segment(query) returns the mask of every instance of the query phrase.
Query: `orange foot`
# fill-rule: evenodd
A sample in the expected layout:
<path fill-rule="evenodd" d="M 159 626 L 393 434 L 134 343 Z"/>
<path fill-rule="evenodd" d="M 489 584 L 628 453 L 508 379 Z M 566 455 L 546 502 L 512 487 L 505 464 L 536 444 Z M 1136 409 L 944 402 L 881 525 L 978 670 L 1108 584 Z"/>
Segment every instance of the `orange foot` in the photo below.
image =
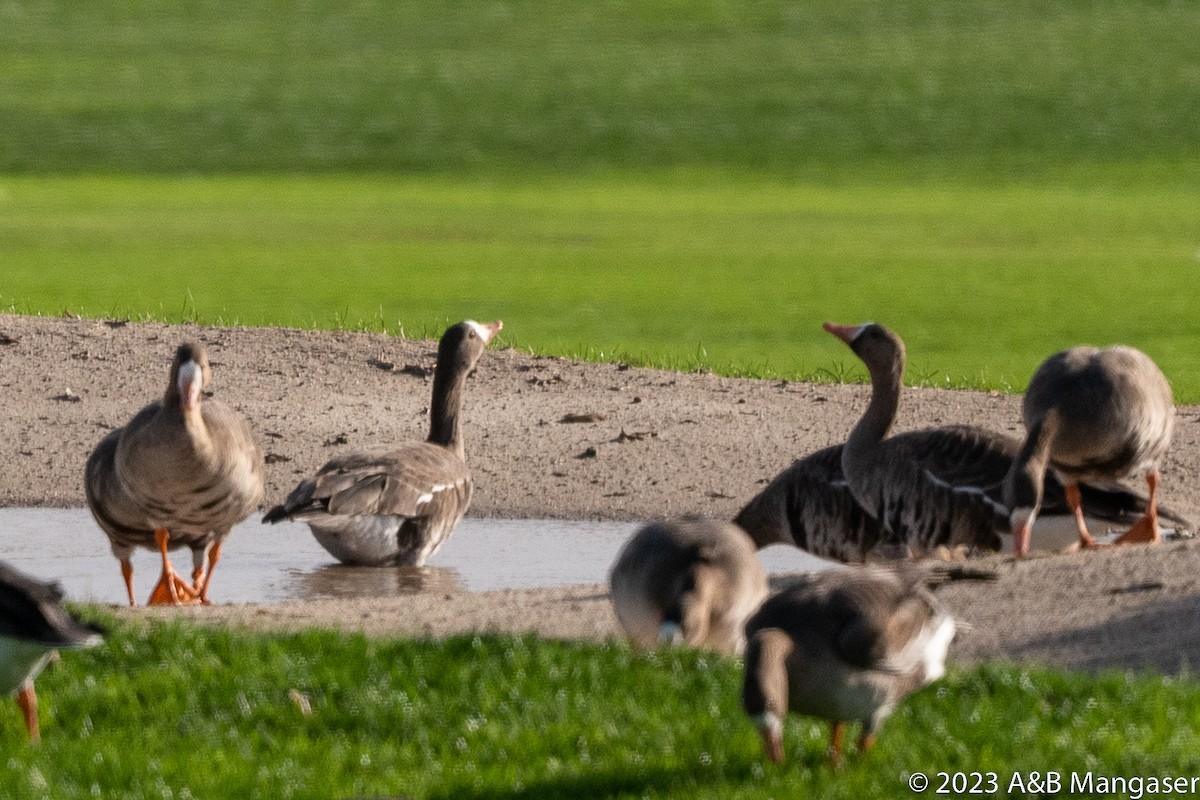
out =
<path fill-rule="evenodd" d="M 1119 545 L 1142 543 L 1159 543 L 1161 539 L 1156 520 L 1147 515 L 1142 517 L 1113 543 Z"/>
<path fill-rule="evenodd" d="M 148 605 L 191 605 L 200 603 L 199 595 L 191 585 L 176 574 L 172 568 L 164 572 L 148 600 Z"/>

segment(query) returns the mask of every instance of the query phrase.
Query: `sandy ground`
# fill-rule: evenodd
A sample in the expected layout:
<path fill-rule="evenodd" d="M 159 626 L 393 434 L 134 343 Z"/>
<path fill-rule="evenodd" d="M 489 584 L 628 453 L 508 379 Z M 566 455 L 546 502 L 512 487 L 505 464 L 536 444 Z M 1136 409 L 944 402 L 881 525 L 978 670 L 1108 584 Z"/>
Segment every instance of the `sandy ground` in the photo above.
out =
<path fill-rule="evenodd" d="M 467 452 L 478 483 L 472 516 L 639 520 L 691 513 L 728 518 L 791 460 L 843 438 L 866 405 L 867 387 L 745 380 L 535 357 L 495 347 L 481 361 L 466 396 Z M 163 325 L 0 315 L 0 506 L 83 506 L 82 467 L 94 443 L 163 391 L 174 346 L 190 337 L 207 343 L 213 363 L 213 394 L 247 415 L 267 456 L 267 503 L 276 502 L 298 479 L 348 447 L 424 437 L 435 343 L 364 334 Z M 960 635 L 951 654 L 960 660 L 999 658 L 1095 669 L 1113 666 L 1174 672 L 1200 661 L 1200 539 L 1163 545 L 1013 560 L 991 557 L 998 581 L 950 585 L 942 594 L 969 630 Z M 142 609 L 130 613 L 179 615 L 269 627 L 336 626 L 377 634 L 434 635 L 468 631 L 534 631 L 554 637 L 603 637 L 617 634 L 604 585 L 539 590 L 441 594 L 366 600 L 336 600 L 178 610 Z M 916 388 L 905 393 L 897 430 L 963 422 L 1020 434 L 1019 397 Z M 1200 462 L 1200 408 L 1181 406 L 1174 445 L 1164 466 L 1163 501 L 1195 521 L 1200 519 L 1195 479 Z"/>

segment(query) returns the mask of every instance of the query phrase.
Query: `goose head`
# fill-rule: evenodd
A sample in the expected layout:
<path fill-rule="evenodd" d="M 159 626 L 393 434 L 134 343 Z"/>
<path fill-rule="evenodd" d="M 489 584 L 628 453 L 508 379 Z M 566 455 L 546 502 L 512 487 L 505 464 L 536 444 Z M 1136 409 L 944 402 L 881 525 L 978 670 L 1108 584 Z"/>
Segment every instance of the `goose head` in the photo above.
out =
<path fill-rule="evenodd" d="M 472 370 L 489 343 L 503 327 L 503 322 L 499 320 L 485 324 L 479 323 L 472 320 L 467 320 L 450 327 L 443 335 L 439 343 L 437 361 L 439 367 L 448 366 L 451 372 L 458 374 L 466 374 Z"/>
<path fill-rule="evenodd" d="M 868 322 L 857 325 L 843 325 L 831 322 L 824 322 L 823 328 L 847 344 L 869 369 L 873 379 L 878 375 L 893 373 L 898 377 L 902 375 L 905 359 L 905 347 L 903 341 L 895 334 L 885 327 L 873 322 Z"/>
<path fill-rule="evenodd" d="M 774 763 L 780 763 L 785 759 L 782 739 L 783 721 L 788 709 L 788 678 L 786 661 L 795 646 L 791 636 L 779 628 L 765 628 L 756 632 L 746 645 L 742 706 L 757 728 L 763 743 L 765 756 Z"/>
<path fill-rule="evenodd" d="M 177 403 L 185 412 L 198 408 L 203 391 L 207 386 L 211 377 L 211 369 L 206 348 L 198 342 L 188 341 L 178 347 L 173 361 L 168 388 L 165 397 L 168 404 Z"/>

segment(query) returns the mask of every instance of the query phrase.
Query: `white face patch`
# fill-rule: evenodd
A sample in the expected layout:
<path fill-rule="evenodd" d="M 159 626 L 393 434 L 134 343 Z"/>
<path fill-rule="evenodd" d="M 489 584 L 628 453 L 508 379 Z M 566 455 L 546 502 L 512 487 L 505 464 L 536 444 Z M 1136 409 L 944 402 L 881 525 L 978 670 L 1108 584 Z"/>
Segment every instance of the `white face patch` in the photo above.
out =
<path fill-rule="evenodd" d="M 177 387 L 180 395 L 182 404 L 185 409 L 189 409 L 198 405 L 203 385 L 203 372 L 199 364 L 193 360 L 189 360 L 180 366 L 179 370 Z"/>
<path fill-rule="evenodd" d="M 475 329 L 475 335 L 482 339 L 485 344 L 492 341 L 492 337 L 496 336 L 496 332 L 478 323 L 473 319 L 468 319 L 466 323 Z"/>
<path fill-rule="evenodd" d="M 856 329 L 850 340 L 852 342 L 856 340 L 860 337 L 867 328 L 875 324 L 875 323 L 870 321 L 860 324 Z"/>

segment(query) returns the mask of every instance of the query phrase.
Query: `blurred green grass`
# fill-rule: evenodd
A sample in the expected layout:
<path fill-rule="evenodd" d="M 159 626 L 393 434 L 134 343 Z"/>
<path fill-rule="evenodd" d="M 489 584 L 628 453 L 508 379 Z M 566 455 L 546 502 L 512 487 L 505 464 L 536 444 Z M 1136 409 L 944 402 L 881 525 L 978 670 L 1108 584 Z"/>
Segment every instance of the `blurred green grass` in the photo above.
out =
<path fill-rule="evenodd" d="M 792 716 L 784 729 L 788 761 L 780 767 L 765 762 L 756 731 L 739 707 L 741 668 L 734 660 L 685 649 L 642 654 L 616 643 L 569 643 L 510 636 L 457 637 L 441 641 L 387 641 L 317 630 L 281 636 L 176 624 L 116 624 L 106 644 L 94 651 L 69 653 L 38 681 L 43 731 L 41 747 L 28 746 L 16 704 L 0 703 L 0 795 L 9 798 L 312 798 L 367 797 L 460 798 L 809 797 L 848 798 L 904 796 L 910 772 L 994 771 L 1005 789 L 1013 772 L 1091 770 L 1103 775 L 1192 775 L 1200 768 L 1194 725 L 1200 690 L 1193 681 L 1112 673 L 1096 676 L 1005 666 L 953 670 L 947 678 L 908 699 L 884 725 L 873 752 L 850 755 L 845 769 L 835 772 L 827 762 L 828 724 Z M 303 694 L 313 713 L 304 716 L 291 692 Z"/>
<path fill-rule="evenodd" d="M 735 0 L 535 0 L 355 2 L 255 0 L 234 4 L 212 0 L 170 5 L 152 2 L 39 0 L 0 6 L 0 172 L 451 171 L 722 166 L 785 172 L 813 167 L 834 172 L 862 161 L 933 160 L 1024 172 L 1084 158 L 1102 163 L 1143 158 L 1196 158 L 1200 7 L 1184 0 L 894 0 L 739 1 Z"/>
<path fill-rule="evenodd" d="M 173 6 L 142 2 L 41 0 L 0 6 L 0 310 L 372 329 L 428 336 L 464 316 L 506 318 L 506 341 L 540 352 L 763 377 L 862 378 L 854 358 L 817 331 L 821 319 L 879 320 L 909 341 L 911 384 L 1020 390 L 1042 357 L 1070 344 L 1124 342 L 1142 347 L 1161 363 L 1182 402 L 1200 402 L 1200 378 L 1194 374 L 1200 181 L 1199 5 L 1175 0 L 813 2 L 496 0 L 492 2 L 199 2 Z"/>

